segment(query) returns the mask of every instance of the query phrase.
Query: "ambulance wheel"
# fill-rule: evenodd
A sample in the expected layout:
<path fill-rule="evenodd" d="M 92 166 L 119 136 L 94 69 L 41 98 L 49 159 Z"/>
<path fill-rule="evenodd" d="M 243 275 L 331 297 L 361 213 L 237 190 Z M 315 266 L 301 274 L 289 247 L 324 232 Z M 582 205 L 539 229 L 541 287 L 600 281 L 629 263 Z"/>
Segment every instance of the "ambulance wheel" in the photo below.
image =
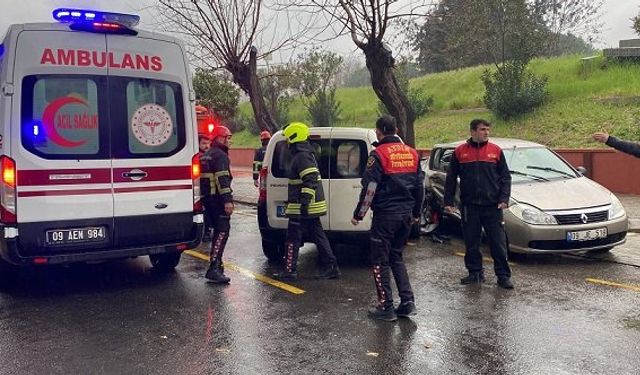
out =
<path fill-rule="evenodd" d="M 175 253 L 155 254 L 149 255 L 150 260 L 152 265 L 156 270 L 165 272 L 172 271 L 179 263 L 181 256 L 182 252 L 177 252 Z"/>
<path fill-rule="evenodd" d="M 274 241 L 262 238 L 262 246 L 263 252 L 270 262 L 280 262 L 283 260 L 284 252 L 284 245 L 279 241 Z"/>

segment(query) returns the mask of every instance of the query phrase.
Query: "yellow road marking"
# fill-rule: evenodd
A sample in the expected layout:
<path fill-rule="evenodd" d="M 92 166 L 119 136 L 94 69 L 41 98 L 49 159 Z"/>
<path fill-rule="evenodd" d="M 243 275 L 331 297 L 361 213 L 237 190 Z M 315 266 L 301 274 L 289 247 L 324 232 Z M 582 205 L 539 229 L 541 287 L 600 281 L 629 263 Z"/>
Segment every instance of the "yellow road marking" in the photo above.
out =
<path fill-rule="evenodd" d="M 627 284 L 622 284 L 605 280 L 590 278 L 586 278 L 585 280 L 590 283 L 620 288 L 632 290 L 640 292 L 640 286 L 631 285 Z"/>
<path fill-rule="evenodd" d="M 255 273 L 228 262 L 224 262 L 224 266 L 228 269 L 232 270 L 241 274 L 245 276 L 262 282 L 268 284 L 286 291 L 297 295 L 306 293 L 301 289 L 296 287 L 273 279 L 260 274 Z M 208 255 L 202 253 L 197 251 L 191 250 L 185 250 L 184 253 L 191 256 L 208 262 L 210 260 Z"/>

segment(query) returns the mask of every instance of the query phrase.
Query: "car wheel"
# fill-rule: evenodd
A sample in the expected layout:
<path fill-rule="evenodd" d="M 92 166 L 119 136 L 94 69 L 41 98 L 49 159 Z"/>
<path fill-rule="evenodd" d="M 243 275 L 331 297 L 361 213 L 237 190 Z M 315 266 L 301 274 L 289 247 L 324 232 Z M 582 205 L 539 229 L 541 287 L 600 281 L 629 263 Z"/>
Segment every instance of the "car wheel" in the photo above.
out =
<path fill-rule="evenodd" d="M 262 238 L 262 246 L 263 252 L 269 261 L 274 262 L 280 262 L 283 260 L 284 252 L 284 244 L 280 241 L 275 241 Z"/>
<path fill-rule="evenodd" d="M 155 254 L 149 255 L 150 261 L 152 265 L 156 270 L 164 272 L 168 272 L 174 270 L 179 263 L 182 254 L 180 251 L 175 253 Z"/>

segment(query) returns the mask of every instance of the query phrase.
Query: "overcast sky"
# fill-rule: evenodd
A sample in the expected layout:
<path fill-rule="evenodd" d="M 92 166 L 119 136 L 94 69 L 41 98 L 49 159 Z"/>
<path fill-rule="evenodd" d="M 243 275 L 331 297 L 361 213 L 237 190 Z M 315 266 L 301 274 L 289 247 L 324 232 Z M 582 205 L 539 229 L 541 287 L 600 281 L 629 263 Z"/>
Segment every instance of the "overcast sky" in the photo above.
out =
<path fill-rule="evenodd" d="M 137 0 L 0 0 L 0 35 L 3 35 L 9 25 L 13 23 L 40 22 L 47 22 L 52 20 L 51 11 L 58 7 L 76 7 L 109 10 L 123 12 L 134 12 L 142 7 L 141 4 L 145 1 Z M 596 47 L 614 47 L 618 45 L 618 40 L 623 39 L 637 37 L 631 27 L 630 18 L 640 13 L 640 0 L 605 0 L 603 8 L 603 19 L 604 27 L 600 36 L 601 41 Z M 350 40 L 345 40 L 340 43 L 335 43 L 331 46 L 326 46 L 327 49 L 331 49 L 346 55 L 354 46 Z M 154 21 L 148 12 L 141 12 L 141 25 L 151 29 Z"/>

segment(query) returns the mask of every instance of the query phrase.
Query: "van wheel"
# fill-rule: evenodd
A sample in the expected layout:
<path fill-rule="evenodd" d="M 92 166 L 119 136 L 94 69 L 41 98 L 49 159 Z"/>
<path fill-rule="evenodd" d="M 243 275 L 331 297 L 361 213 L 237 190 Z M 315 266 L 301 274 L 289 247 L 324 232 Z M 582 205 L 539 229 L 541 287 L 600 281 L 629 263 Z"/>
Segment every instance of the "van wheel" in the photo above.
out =
<path fill-rule="evenodd" d="M 180 251 L 175 253 L 155 254 L 149 255 L 150 261 L 155 270 L 166 272 L 172 271 L 179 263 L 182 254 Z"/>
<path fill-rule="evenodd" d="M 284 245 L 280 242 L 268 240 L 263 238 L 262 241 L 262 246 L 263 252 L 270 262 L 282 262 L 284 254 Z"/>

